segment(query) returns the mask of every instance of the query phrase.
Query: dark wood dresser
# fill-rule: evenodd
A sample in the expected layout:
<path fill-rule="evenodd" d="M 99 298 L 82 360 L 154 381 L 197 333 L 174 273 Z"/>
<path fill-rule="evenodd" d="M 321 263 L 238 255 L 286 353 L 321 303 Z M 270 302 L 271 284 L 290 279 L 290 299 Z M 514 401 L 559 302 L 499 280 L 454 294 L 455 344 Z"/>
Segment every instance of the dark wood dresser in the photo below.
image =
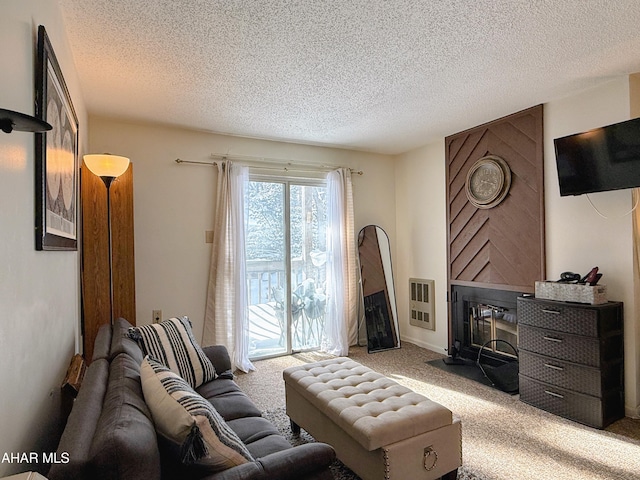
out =
<path fill-rule="evenodd" d="M 517 299 L 518 307 L 519 360 L 520 366 L 519 383 L 520 399 L 524 402 L 563 417 L 597 428 L 603 428 L 624 415 L 623 326 L 623 306 L 621 302 L 610 302 L 599 305 L 580 304 L 538 299 L 531 297 L 521 297 Z"/>

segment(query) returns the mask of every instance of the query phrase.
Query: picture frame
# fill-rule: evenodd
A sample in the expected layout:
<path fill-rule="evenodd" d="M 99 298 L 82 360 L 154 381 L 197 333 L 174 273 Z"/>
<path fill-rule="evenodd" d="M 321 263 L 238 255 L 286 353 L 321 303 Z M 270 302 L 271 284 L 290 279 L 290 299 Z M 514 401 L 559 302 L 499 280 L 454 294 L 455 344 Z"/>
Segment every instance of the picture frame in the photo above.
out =
<path fill-rule="evenodd" d="M 52 130 L 42 133 L 36 133 L 35 144 L 35 230 L 36 250 L 77 250 L 78 236 L 78 181 L 79 173 L 78 150 L 78 120 L 63 76 L 54 51 L 44 26 L 38 26 L 37 57 L 35 77 L 36 106 L 36 117 L 51 124 Z"/>

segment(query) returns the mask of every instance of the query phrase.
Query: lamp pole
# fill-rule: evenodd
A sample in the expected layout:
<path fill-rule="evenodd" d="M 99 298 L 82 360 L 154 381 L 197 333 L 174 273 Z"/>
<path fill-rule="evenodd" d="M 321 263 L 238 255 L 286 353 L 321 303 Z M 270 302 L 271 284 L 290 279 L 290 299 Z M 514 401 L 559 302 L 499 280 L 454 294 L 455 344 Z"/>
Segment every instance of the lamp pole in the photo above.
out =
<path fill-rule="evenodd" d="M 112 237 L 111 203 L 110 192 L 110 187 L 113 181 L 117 177 L 109 176 L 100 176 L 106 186 L 107 206 L 108 228 L 108 251 L 109 257 L 108 261 L 109 269 L 109 283 L 110 313 L 110 322 L 113 326 L 114 320 L 114 298 L 113 275 L 113 260 Z"/>

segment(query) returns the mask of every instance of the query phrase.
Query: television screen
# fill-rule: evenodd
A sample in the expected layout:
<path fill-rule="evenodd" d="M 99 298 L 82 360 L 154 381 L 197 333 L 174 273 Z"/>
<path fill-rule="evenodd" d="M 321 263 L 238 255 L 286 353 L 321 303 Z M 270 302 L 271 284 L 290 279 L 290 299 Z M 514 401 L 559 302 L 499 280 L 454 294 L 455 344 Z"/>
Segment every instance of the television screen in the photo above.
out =
<path fill-rule="evenodd" d="M 637 187 L 640 186 L 640 118 L 639 118 L 556 139 L 554 141 L 560 189 L 560 195 L 565 196 Z"/>

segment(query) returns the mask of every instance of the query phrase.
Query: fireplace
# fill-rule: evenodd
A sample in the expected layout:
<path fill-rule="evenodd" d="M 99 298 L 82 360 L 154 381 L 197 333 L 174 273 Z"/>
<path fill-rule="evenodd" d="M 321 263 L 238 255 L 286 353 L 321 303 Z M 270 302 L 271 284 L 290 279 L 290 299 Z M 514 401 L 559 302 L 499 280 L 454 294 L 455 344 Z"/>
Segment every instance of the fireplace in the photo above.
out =
<path fill-rule="evenodd" d="M 464 359 L 476 360 L 481 346 L 486 345 L 482 353 L 499 364 L 517 359 L 516 354 L 511 345 L 517 349 L 517 298 L 525 294 L 521 292 L 466 286 L 454 285 L 451 289 L 451 344 L 456 346 L 458 356 Z"/>

